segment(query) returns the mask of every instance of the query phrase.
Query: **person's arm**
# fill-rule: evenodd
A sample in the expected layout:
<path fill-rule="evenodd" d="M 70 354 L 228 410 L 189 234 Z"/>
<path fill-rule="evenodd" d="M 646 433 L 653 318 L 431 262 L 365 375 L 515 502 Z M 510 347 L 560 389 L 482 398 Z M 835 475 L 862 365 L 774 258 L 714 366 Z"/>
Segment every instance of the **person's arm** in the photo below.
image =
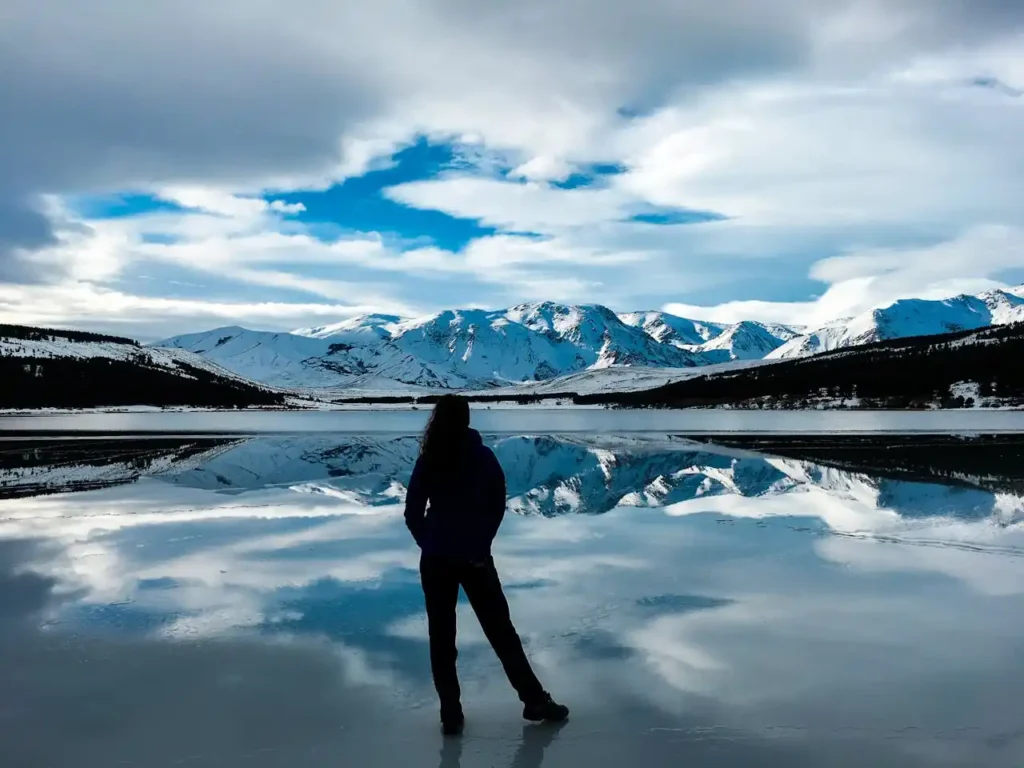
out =
<path fill-rule="evenodd" d="M 404 514 L 406 524 L 417 544 L 422 548 L 422 538 L 426 522 L 425 514 L 428 497 L 426 485 L 425 470 L 422 459 L 418 458 L 416 462 L 410 480 L 407 492 Z"/>
<path fill-rule="evenodd" d="M 488 490 L 488 501 L 487 516 L 485 524 L 488 540 L 492 542 L 499 529 L 504 517 L 506 505 L 506 482 L 504 473 L 494 453 L 489 449 L 485 449 L 485 457 L 484 468 L 487 476 Z"/>

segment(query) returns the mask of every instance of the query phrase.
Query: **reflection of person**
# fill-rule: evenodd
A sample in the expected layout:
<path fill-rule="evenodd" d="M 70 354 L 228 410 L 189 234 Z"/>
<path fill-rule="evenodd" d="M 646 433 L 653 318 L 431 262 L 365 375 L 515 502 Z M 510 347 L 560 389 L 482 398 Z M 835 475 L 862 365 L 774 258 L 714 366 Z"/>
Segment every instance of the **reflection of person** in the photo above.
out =
<path fill-rule="evenodd" d="M 540 768 L 543 763 L 545 750 L 551 743 L 564 723 L 555 723 L 550 725 L 528 726 L 523 726 L 522 740 L 511 763 L 511 768 Z"/>
<path fill-rule="evenodd" d="M 445 739 L 440 754 L 440 762 L 438 768 L 461 768 L 462 746 L 462 739 Z"/>
<path fill-rule="evenodd" d="M 470 428 L 469 402 L 460 396 L 446 395 L 440 398 L 429 420 L 408 489 L 404 519 L 422 552 L 420 571 L 427 613 L 432 671 L 441 706 L 441 720 L 445 735 L 461 734 L 464 722 L 456 664 L 456 606 L 461 585 L 524 708 L 523 717 L 533 721 L 562 721 L 568 717 L 568 708 L 555 703 L 535 676 L 510 618 L 509 609 L 490 551 L 505 511 L 505 476 L 493 452 L 482 443 L 479 433 Z"/>
<path fill-rule="evenodd" d="M 510 768 L 542 768 L 545 750 L 551 743 L 565 721 L 559 723 L 523 726 L 522 739 L 512 760 Z M 445 740 L 440 753 L 440 762 L 438 768 L 461 768 L 462 746 L 462 740 Z"/>

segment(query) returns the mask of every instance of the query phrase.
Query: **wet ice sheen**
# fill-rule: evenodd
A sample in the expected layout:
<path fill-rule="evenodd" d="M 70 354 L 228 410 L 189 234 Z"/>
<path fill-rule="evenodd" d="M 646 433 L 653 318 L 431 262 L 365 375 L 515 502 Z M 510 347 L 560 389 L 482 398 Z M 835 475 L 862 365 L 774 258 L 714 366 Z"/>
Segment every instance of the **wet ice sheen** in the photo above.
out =
<path fill-rule="evenodd" d="M 1024 485 L 1012 459 L 950 485 L 916 473 L 881 478 L 857 469 L 700 445 L 665 434 L 492 435 L 488 439 L 508 472 L 509 510 L 495 550 L 517 626 L 544 681 L 573 710 L 572 721 L 562 729 L 524 725 L 514 696 L 466 605 L 460 605 L 460 670 L 469 725 L 462 741 L 443 741 L 437 731 L 414 549 L 402 523 L 401 501 L 416 452 L 416 439 L 396 434 L 313 434 L 90 444 L 88 450 L 44 442 L 0 456 L 0 765 L 7 766 L 207 765 L 216 766 L 571 766 L 575 765 L 1016 766 L 1023 762 L 1020 639 L 1024 634 Z"/>

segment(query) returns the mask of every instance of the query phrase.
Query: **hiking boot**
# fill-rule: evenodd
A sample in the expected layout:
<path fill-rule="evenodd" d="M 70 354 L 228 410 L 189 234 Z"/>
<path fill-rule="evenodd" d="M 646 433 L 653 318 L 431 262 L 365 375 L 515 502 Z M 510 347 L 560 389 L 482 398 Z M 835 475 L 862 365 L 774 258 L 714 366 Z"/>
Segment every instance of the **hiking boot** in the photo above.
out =
<path fill-rule="evenodd" d="M 456 736 L 461 735 L 464 729 L 465 719 L 461 709 L 454 711 L 442 711 L 441 718 L 442 733 L 446 736 Z"/>
<path fill-rule="evenodd" d="M 568 707 L 554 702 L 550 694 L 545 693 L 543 698 L 534 702 L 528 703 L 524 706 L 523 717 L 527 720 L 537 722 L 543 721 L 554 722 L 559 722 L 567 720 L 569 713 Z"/>

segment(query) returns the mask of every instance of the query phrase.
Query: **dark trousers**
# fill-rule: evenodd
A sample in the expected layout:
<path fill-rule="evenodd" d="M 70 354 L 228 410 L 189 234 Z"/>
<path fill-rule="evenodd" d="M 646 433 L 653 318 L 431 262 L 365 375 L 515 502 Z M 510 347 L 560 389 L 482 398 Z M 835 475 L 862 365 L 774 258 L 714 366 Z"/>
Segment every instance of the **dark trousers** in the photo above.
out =
<path fill-rule="evenodd" d="M 443 711 L 458 711 L 460 706 L 460 690 L 456 667 L 456 607 L 460 585 L 465 592 L 487 638 L 497 655 L 510 682 L 523 703 L 536 701 L 544 695 L 544 690 L 534 673 L 525 654 L 521 640 L 512 624 L 508 605 L 492 558 L 476 561 L 470 561 L 446 557 L 423 555 L 420 564 L 421 580 L 425 597 L 432 673 Z"/>

